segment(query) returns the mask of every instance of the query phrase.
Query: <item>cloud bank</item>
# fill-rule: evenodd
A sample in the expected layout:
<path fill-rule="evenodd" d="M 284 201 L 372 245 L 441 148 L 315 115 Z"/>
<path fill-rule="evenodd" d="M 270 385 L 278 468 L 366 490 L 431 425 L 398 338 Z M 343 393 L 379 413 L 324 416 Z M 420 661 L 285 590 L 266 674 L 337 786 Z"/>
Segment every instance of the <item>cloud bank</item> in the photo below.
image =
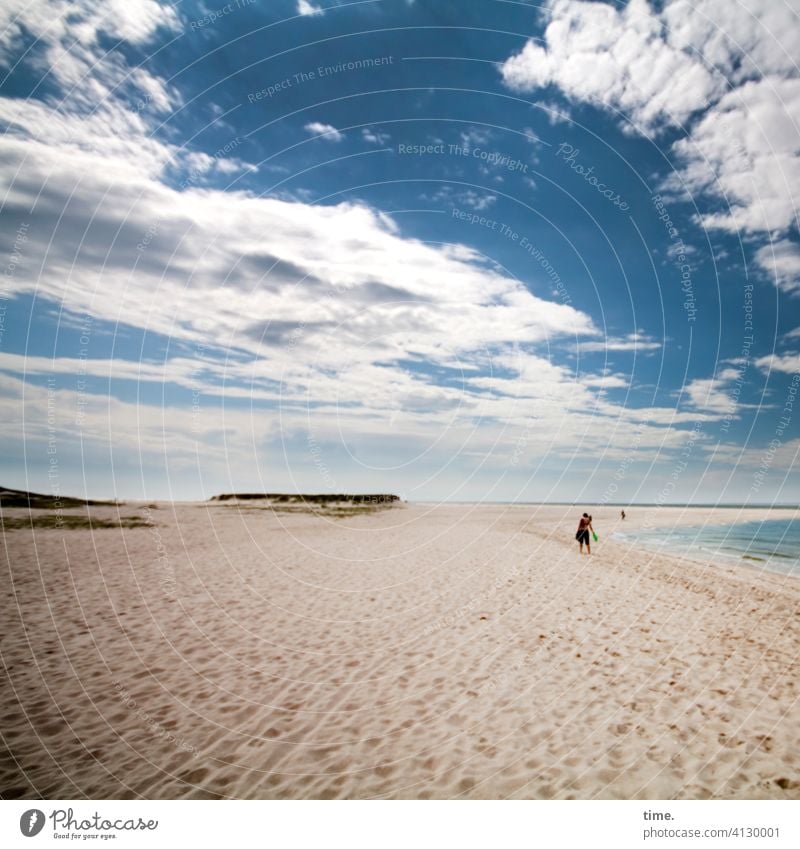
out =
<path fill-rule="evenodd" d="M 795 4 L 766 0 L 669 0 L 656 8 L 645 0 L 633 0 L 620 8 L 607 3 L 576 0 L 552 0 L 544 6 L 547 23 L 542 44 L 532 39 L 500 66 L 503 78 L 510 87 L 524 92 L 552 86 L 576 102 L 596 105 L 617 115 L 626 129 L 652 135 L 682 128 L 684 135 L 671 146 L 678 165 L 667 186 L 684 194 L 700 193 L 721 202 L 722 208 L 699 215 L 699 223 L 710 229 L 781 238 L 797 231 L 797 193 L 800 182 L 800 81 L 796 59 L 800 54 L 800 22 Z M 756 256 L 783 289 L 795 292 L 794 276 L 786 274 L 788 265 L 796 266 L 785 243 L 779 242 L 776 262 L 766 252 Z"/>

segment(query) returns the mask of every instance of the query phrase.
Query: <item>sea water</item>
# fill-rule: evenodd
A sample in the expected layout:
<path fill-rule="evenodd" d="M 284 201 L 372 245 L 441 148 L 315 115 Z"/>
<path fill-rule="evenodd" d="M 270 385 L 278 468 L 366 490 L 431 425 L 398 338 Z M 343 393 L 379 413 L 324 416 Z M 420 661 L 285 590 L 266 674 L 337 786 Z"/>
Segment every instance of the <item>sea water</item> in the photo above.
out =
<path fill-rule="evenodd" d="M 650 529 L 616 533 L 612 535 L 624 542 L 658 550 L 666 554 L 676 554 L 707 562 L 723 560 L 736 561 L 749 566 L 776 572 L 800 576 L 800 520 L 784 519 L 762 521 L 750 521 L 727 525 L 707 525 L 690 527 Z"/>

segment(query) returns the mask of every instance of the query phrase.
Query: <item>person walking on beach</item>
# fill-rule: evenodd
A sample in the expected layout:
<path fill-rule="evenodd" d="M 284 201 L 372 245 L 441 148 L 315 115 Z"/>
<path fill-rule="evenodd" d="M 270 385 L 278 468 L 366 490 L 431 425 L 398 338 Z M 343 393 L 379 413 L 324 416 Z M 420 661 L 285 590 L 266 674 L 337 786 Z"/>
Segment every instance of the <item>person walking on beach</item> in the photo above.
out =
<path fill-rule="evenodd" d="M 579 543 L 580 547 L 580 554 L 583 554 L 583 546 L 586 545 L 587 553 L 591 555 L 590 538 L 590 532 L 594 533 L 591 516 L 585 512 L 580 519 L 576 535 L 576 539 Z"/>
<path fill-rule="evenodd" d="M 626 517 L 625 510 L 621 510 L 621 519 L 624 521 Z"/>

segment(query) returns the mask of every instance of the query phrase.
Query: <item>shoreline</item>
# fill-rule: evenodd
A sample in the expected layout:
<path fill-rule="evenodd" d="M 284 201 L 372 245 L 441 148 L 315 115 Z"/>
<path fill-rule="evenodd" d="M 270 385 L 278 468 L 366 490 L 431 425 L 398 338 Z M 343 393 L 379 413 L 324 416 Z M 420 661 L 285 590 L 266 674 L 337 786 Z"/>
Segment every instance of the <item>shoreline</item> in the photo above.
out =
<path fill-rule="evenodd" d="M 647 502 L 638 503 L 622 502 L 605 502 L 600 508 L 640 509 L 644 508 L 671 509 L 733 509 L 756 510 L 792 510 L 800 513 L 800 505 L 790 504 L 752 504 L 726 503 L 691 504 Z M 423 506 L 463 506 L 470 505 L 524 507 L 570 507 L 576 509 L 591 506 L 595 509 L 599 508 L 591 502 L 545 502 L 499 501 L 407 501 L 408 504 Z"/>
<path fill-rule="evenodd" d="M 744 562 L 746 558 L 731 554 L 715 553 L 714 557 L 726 558 L 723 566 L 732 567 L 745 572 L 751 572 L 759 575 L 779 577 L 793 581 L 800 580 L 800 573 L 793 573 L 759 566 L 756 562 L 752 563 Z M 710 561 L 714 558 L 710 557 L 704 559 L 699 556 L 695 557 L 688 553 L 662 552 L 656 550 L 654 553 L 661 557 L 672 559 L 683 563 L 710 568 L 719 568 Z M 620 539 L 614 541 L 635 549 L 635 544 Z M 642 546 L 639 551 L 647 550 L 653 552 L 653 549 Z"/>

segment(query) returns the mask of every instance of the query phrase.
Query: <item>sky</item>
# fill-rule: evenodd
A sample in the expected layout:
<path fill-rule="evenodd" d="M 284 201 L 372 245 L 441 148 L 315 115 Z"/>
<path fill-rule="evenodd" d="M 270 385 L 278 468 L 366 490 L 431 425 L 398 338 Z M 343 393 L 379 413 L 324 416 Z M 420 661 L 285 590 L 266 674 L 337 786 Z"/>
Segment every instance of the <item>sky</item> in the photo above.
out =
<path fill-rule="evenodd" d="M 1 0 L 0 5 L 0 167 L 4 264 L 0 298 L 0 485 L 87 497 L 199 500 L 223 491 L 392 492 L 412 501 L 559 501 L 589 503 L 797 503 L 800 499 L 800 242 L 797 195 L 800 178 L 800 4 L 795 0 L 631 0 L 627 2 L 457 0 L 211 0 L 170 4 L 156 0 Z"/>

